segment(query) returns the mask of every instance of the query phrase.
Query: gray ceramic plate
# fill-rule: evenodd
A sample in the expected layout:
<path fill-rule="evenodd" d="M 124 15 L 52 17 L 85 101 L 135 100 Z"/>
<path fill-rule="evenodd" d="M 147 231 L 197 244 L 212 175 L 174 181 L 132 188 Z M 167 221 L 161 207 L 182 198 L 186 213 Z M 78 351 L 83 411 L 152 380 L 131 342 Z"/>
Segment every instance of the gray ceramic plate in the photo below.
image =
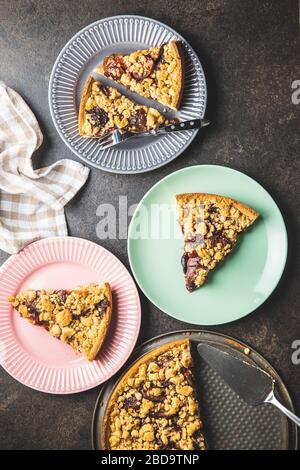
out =
<path fill-rule="evenodd" d="M 120 51 L 127 54 L 135 50 L 164 43 L 174 39 L 182 41 L 185 63 L 185 81 L 182 105 L 179 112 L 170 111 L 165 114 L 170 117 L 176 117 L 180 120 L 202 118 L 205 112 L 207 95 L 205 78 L 201 64 L 195 52 L 185 40 L 171 28 L 155 20 L 139 16 L 123 15 L 100 20 L 86 27 L 74 36 L 61 51 L 54 65 L 49 82 L 49 105 L 54 124 L 59 134 L 68 147 L 80 158 L 92 166 L 108 171 L 118 173 L 138 173 L 148 171 L 164 165 L 175 158 L 183 152 L 195 137 L 197 130 L 180 132 L 158 137 L 151 137 L 136 139 L 105 151 L 100 151 L 100 146 L 96 140 L 79 137 L 77 126 L 79 104 L 85 81 L 89 75 L 99 76 L 93 72 L 94 68 L 99 65 L 105 56 Z M 142 104 L 150 105 L 162 111 L 163 106 L 127 91 L 122 85 L 113 85 L 127 96 Z M 112 84 L 110 80 L 102 77 L 103 82 Z"/>
<path fill-rule="evenodd" d="M 210 449 L 243 450 L 272 450 L 297 449 L 297 427 L 272 405 L 266 404 L 256 407 L 249 406 L 231 390 L 225 382 L 206 364 L 197 360 L 197 353 L 195 356 L 196 375 L 200 401 L 206 436 Z M 247 360 L 251 360 L 272 375 L 276 381 L 276 393 L 279 399 L 284 405 L 293 411 L 293 406 L 288 392 L 279 376 L 269 363 L 253 349 L 237 340 L 217 333 L 201 330 L 189 330 L 168 333 L 152 339 L 144 343 L 135 350 L 130 359 L 130 365 L 126 365 L 119 374 L 107 382 L 101 389 L 95 407 L 92 426 L 92 445 L 94 449 L 101 449 L 101 425 L 107 402 L 115 386 L 121 377 L 131 365 L 143 355 L 165 343 L 185 337 L 189 338 L 194 346 L 201 342 L 209 343 L 223 349 L 231 350 L 245 358 L 245 348 L 249 348 L 250 352 L 247 356 Z"/>

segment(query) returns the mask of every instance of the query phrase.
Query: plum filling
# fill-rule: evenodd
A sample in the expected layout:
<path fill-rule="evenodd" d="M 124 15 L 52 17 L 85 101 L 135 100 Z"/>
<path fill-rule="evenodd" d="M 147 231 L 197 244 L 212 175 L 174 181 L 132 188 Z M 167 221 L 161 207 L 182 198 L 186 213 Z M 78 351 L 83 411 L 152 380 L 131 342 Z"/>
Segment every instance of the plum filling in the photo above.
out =
<path fill-rule="evenodd" d="M 142 361 L 136 365 L 133 373 L 128 373 L 127 379 L 116 392 L 114 399 L 110 403 L 110 411 L 107 449 L 118 450 L 163 450 L 167 449 L 178 450 L 196 450 L 205 448 L 203 436 L 200 432 L 202 425 L 197 402 L 195 385 L 193 377 L 192 360 L 188 343 L 181 343 L 148 358 L 147 361 Z"/>
<path fill-rule="evenodd" d="M 187 260 L 186 279 L 186 286 L 189 291 L 192 291 L 196 288 L 195 281 L 197 274 L 197 269 L 202 266 L 201 265 L 199 256 L 193 257 L 189 257 L 189 255 Z"/>
<path fill-rule="evenodd" d="M 109 87 L 102 85 L 101 84 L 101 89 L 103 93 L 106 97 L 109 97 L 110 95 L 110 91 Z"/>
<path fill-rule="evenodd" d="M 87 309 L 82 312 L 78 315 L 73 315 L 74 318 L 78 318 L 82 316 L 88 316 L 92 314 L 93 314 L 95 308 L 96 309 L 98 310 L 99 317 L 102 318 L 110 304 L 106 298 L 104 298 L 97 304 L 92 308 L 91 309 Z"/>
<path fill-rule="evenodd" d="M 28 311 L 33 323 L 37 325 L 44 326 L 46 329 L 49 323 L 50 322 L 40 320 L 39 316 L 40 314 L 40 313 L 34 303 L 30 303 L 32 304 L 26 302 L 26 303 L 23 304 L 27 307 Z"/>
<path fill-rule="evenodd" d="M 107 77 L 110 77 L 114 79 L 120 79 L 122 75 L 126 72 L 126 65 L 122 56 L 108 56 L 110 57 L 106 57 L 103 63 L 104 73 Z"/>
<path fill-rule="evenodd" d="M 188 383 L 193 386 L 194 384 L 193 376 L 192 371 L 188 368 L 183 368 L 182 372 Z"/>
<path fill-rule="evenodd" d="M 164 401 L 165 397 L 165 393 L 163 390 L 161 395 L 157 396 L 147 394 L 142 388 L 140 392 L 144 398 L 148 400 L 157 403 Z"/>
<path fill-rule="evenodd" d="M 152 73 L 154 68 L 155 62 L 150 56 L 146 56 L 146 62 L 142 64 L 139 63 L 140 67 L 141 68 L 135 69 L 135 63 L 132 68 L 129 68 L 129 71 L 133 78 L 137 80 L 142 80 L 149 77 Z"/>
<path fill-rule="evenodd" d="M 169 419 L 173 417 L 177 416 L 177 413 L 168 413 L 167 411 L 162 410 L 152 413 L 150 413 L 150 416 L 154 418 L 164 418 Z"/>
<path fill-rule="evenodd" d="M 86 112 L 91 115 L 91 118 L 97 127 L 103 128 L 108 121 L 109 120 L 107 112 L 103 109 L 97 106 L 96 106 L 91 109 L 92 110 L 86 111 Z"/>
<path fill-rule="evenodd" d="M 58 295 L 58 301 L 62 306 L 65 303 L 67 298 L 69 294 L 69 292 L 65 290 L 59 290 L 61 291 L 57 291 Z"/>
<path fill-rule="evenodd" d="M 112 78 L 116 80 L 121 79 L 122 75 L 129 72 L 130 76 L 137 81 L 141 81 L 149 77 L 157 66 L 162 63 L 163 57 L 163 45 L 158 51 L 154 51 L 146 55 L 139 56 L 135 63 L 131 65 L 126 64 L 123 56 L 114 55 L 112 56 L 106 57 L 103 63 L 104 73 L 106 76 Z"/>
<path fill-rule="evenodd" d="M 199 450 L 203 449 L 203 446 L 207 447 L 203 433 L 201 429 L 197 431 L 196 432 L 193 437 L 193 441 L 195 445 L 195 449 L 198 450 Z"/>
<path fill-rule="evenodd" d="M 186 242 L 185 244 L 187 251 L 191 251 L 190 250 L 194 252 L 197 247 L 205 245 L 204 244 L 204 238 L 203 234 L 199 233 L 198 233 L 194 236 L 190 236 Z"/>
<path fill-rule="evenodd" d="M 43 328 L 49 329 L 49 321 L 45 320 L 40 320 L 40 315 L 41 313 L 37 307 L 34 301 L 32 302 L 24 302 L 24 306 L 26 306 L 28 310 L 28 313 L 32 321 L 35 325 L 39 325 L 45 327 Z M 73 314 L 71 319 L 75 320 L 82 316 L 88 316 L 94 313 L 94 309 L 98 310 L 99 317 L 102 318 L 110 304 L 108 300 L 104 298 L 96 305 L 93 308 L 85 310 L 79 314 Z M 58 302 L 62 307 L 65 303 L 70 292 L 65 290 L 61 290 L 53 292 L 57 295 Z"/>
<path fill-rule="evenodd" d="M 146 114 L 144 109 L 140 108 L 129 118 L 129 127 L 130 127 L 135 131 L 140 132 L 138 131 L 143 131 L 146 127 Z"/>
<path fill-rule="evenodd" d="M 162 45 L 158 51 L 153 51 L 149 54 L 145 55 L 140 58 L 143 60 L 137 60 L 137 69 L 135 64 L 128 69 L 131 75 L 135 80 L 140 81 L 147 78 L 152 75 L 154 69 L 158 67 L 163 61 L 163 55 L 164 49 Z"/>
<path fill-rule="evenodd" d="M 155 68 L 159 69 L 161 65 L 162 65 L 167 62 L 166 61 L 164 57 L 164 45 L 162 45 L 157 55 L 155 62 Z"/>

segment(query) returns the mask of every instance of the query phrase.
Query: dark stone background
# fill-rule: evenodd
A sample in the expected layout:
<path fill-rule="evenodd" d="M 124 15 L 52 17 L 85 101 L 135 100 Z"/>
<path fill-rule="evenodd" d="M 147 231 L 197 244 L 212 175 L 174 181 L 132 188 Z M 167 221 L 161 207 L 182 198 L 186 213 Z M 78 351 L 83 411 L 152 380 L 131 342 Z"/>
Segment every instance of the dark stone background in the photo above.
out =
<path fill-rule="evenodd" d="M 206 163 L 226 165 L 244 172 L 257 180 L 273 195 L 284 215 L 289 235 L 289 259 L 283 278 L 275 292 L 267 302 L 251 315 L 235 323 L 213 328 L 214 330 L 231 335 L 246 342 L 264 355 L 278 371 L 286 383 L 295 403 L 296 410 L 300 415 L 300 367 L 291 363 L 292 341 L 300 338 L 300 266 L 299 262 L 300 202 L 299 118 L 300 107 L 291 103 L 292 81 L 300 78 L 299 49 L 299 6 L 297 0 L 184 0 L 160 1 L 48 0 L 0 0 L 0 78 L 20 92 L 35 112 L 44 133 L 44 144 L 35 157 L 36 165 L 41 167 L 61 158 L 75 158 L 59 137 L 52 123 L 47 102 L 48 81 L 53 64 L 61 48 L 78 30 L 97 19 L 118 14 L 139 14 L 155 18 L 173 27 L 187 39 L 199 54 L 208 81 L 208 105 L 207 116 L 213 121 L 213 125 L 199 133 L 189 149 L 177 159 L 162 169 L 138 176 L 125 176 L 109 174 L 93 169 L 88 183 L 78 196 L 67 206 L 66 213 L 71 235 L 82 237 L 98 242 L 95 229 L 97 221 L 96 210 L 100 203 L 118 204 L 118 195 L 127 195 L 129 204 L 137 202 L 152 185 L 171 172 L 189 165 Z M 71 396 L 56 396 L 39 393 L 21 385 L 1 369 L 0 374 L 0 448 L 35 449 L 85 449 L 90 447 L 90 428 L 93 409 L 98 389 Z M 163 314 L 141 295 L 143 310 L 143 320 L 140 341 L 161 333 L 190 326 Z M 100 241 L 128 266 L 125 240 L 115 241 Z M 0 262 L 4 261 L 8 255 L 0 253 Z"/>

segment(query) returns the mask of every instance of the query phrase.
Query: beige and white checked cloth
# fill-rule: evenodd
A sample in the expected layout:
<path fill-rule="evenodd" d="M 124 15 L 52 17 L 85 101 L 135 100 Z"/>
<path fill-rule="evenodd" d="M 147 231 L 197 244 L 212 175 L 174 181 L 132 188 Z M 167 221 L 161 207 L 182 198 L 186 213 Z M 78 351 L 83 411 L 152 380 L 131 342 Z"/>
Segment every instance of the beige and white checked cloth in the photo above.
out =
<path fill-rule="evenodd" d="M 48 167 L 36 170 L 32 166 L 32 154 L 41 145 L 43 137 L 36 118 L 19 94 L 0 81 L 0 249 L 12 254 L 17 252 L 32 241 L 46 237 L 67 235 L 67 226 L 64 211 L 65 204 L 73 197 L 86 181 L 89 173 L 89 169 L 77 162 L 67 159 L 61 160 Z"/>

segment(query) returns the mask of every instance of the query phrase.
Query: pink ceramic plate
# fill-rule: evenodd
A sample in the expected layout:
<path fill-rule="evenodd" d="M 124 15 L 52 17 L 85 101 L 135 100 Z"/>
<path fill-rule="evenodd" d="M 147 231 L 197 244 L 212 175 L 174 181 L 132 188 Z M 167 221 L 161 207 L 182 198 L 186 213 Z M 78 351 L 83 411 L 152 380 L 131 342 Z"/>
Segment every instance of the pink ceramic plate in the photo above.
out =
<path fill-rule="evenodd" d="M 63 394 L 80 392 L 94 387 L 107 380 L 118 371 L 128 358 L 135 345 L 139 332 L 141 317 L 140 301 L 136 287 L 128 271 L 117 258 L 101 246 L 83 239 L 68 237 L 58 237 L 37 241 L 26 247 L 18 254 L 11 257 L 3 266 L 0 273 L 0 361 L 5 370 L 21 383 L 37 390 L 49 393 Z M 54 338 L 44 328 L 32 325 L 14 310 L 7 301 L 7 296 L 28 288 L 38 289 L 42 288 L 67 289 L 88 283 L 109 281 L 113 292 L 113 315 L 108 335 L 96 360 L 89 362 L 78 354 L 69 346 Z"/>

